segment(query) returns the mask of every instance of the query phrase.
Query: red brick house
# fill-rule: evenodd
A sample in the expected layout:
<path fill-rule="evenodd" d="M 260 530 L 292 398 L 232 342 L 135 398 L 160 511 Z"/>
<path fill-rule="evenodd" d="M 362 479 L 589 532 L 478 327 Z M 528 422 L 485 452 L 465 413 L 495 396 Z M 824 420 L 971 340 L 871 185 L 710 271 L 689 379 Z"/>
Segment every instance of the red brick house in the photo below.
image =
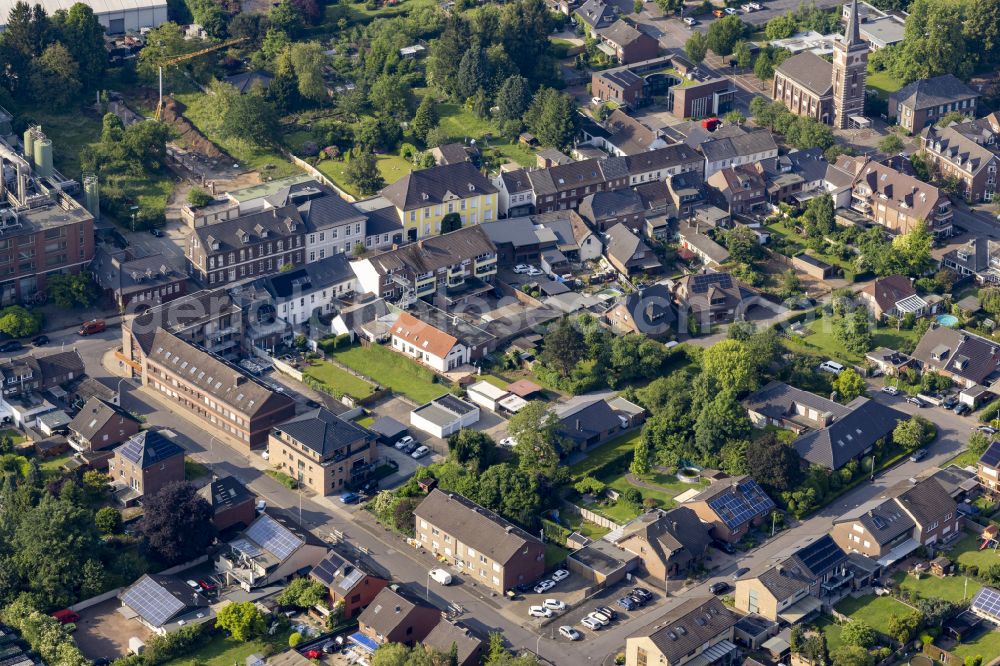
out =
<path fill-rule="evenodd" d="M 389 581 L 369 571 L 359 562 L 351 561 L 334 551 L 330 551 L 326 557 L 310 571 L 311 577 L 328 588 L 331 603 L 335 604 L 341 602 L 345 605 L 341 615 L 346 618 L 354 618 L 370 605 L 377 595 L 388 585 Z"/>

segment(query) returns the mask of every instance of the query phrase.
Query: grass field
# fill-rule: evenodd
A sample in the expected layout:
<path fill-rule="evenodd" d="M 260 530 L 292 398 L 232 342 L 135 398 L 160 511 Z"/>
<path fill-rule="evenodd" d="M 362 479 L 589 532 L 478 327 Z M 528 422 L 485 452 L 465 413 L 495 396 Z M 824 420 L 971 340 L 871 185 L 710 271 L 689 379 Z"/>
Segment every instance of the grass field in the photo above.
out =
<path fill-rule="evenodd" d="M 391 184 L 415 168 L 410 162 L 397 155 L 376 155 L 377 165 L 386 184 Z M 360 198 L 361 194 L 355 187 L 347 182 L 345 172 L 348 162 L 344 160 L 338 160 L 324 159 L 317 164 L 316 168 L 333 181 L 340 187 L 353 196 Z"/>
<path fill-rule="evenodd" d="M 960 564 L 965 566 L 976 565 L 981 571 L 992 564 L 1000 564 L 1000 550 L 989 547 L 981 551 L 979 550 L 980 540 L 974 534 L 966 534 L 955 543 L 949 555 Z"/>
<path fill-rule="evenodd" d="M 18 430 L 12 429 L 4 429 L 0 431 L 0 437 L 10 437 L 10 438 L 15 446 L 23 442 L 27 439 L 25 435 Z"/>
<path fill-rule="evenodd" d="M 434 382 L 436 375 L 430 370 L 382 346 L 374 345 L 367 347 L 356 346 L 333 352 L 336 359 L 344 365 L 363 374 L 377 382 L 422 404 L 447 392 L 448 388 L 446 384 Z"/>
<path fill-rule="evenodd" d="M 824 317 L 808 323 L 805 328 L 812 333 L 804 337 L 794 336 L 785 339 L 788 346 L 822 353 L 829 356 L 833 359 L 850 363 L 861 363 L 864 355 L 851 352 L 836 338 L 832 317 Z M 873 348 L 883 346 L 893 349 L 915 344 L 917 337 L 916 330 L 897 330 L 889 328 L 877 328 L 873 333 L 872 340 Z"/>
<path fill-rule="evenodd" d="M 638 430 L 609 441 L 591 451 L 586 458 L 570 466 L 569 471 L 571 477 L 575 479 L 581 478 L 602 465 L 626 451 L 634 450 L 640 434 Z"/>
<path fill-rule="evenodd" d="M 984 623 L 985 629 L 973 639 L 962 643 L 951 650 L 954 655 L 964 660 L 969 657 L 982 656 L 982 664 L 990 664 L 1000 653 L 1000 633 L 989 624 Z"/>
<path fill-rule="evenodd" d="M 566 512 L 560 514 L 560 521 L 566 528 L 571 530 L 591 539 L 598 539 L 602 537 L 610 531 L 607 529 L 584 519 L 580 516 Z"/>
<path fill-rule="evenodd" d="M 916 593 L 922 598 L 938 598 L 956 603 L 960 603 L 969 599 L 980 589 L 981 585 L 973 579 L 968 579 L 968 584 L 966 589 L 966 576 L 951 576 L 940 578 L 931 575 L 925 576 L 919 580 L 900 571 L 895 577 L 901 588 L 912 593 Z"/>
<path fill-rule="evenodd" d="M 66 176 L 70 178 L 79 178 L 81 174 L 79 156 L 83 147 L 98 140 L 101 132 L 101 118 L 92 110 L 67 114 L 48 113 L 36 107 L 24 113 L 26 118 L 30 118 L 33 123 L 41 125 L 44 133 L 53 143 L 53 159 L 55 167 Z"/>
<path fill-rule="evenodd" d="M 887 71 L 881 71 L 874 74 L 866 76 L 865 81 L 867 87 L 875 90 L 878 96 L 883 99 L 887 99 L 888 95 L 899 90 L 902 86 L 902 82 L 895 78 Z"/>
<path fill-rule="evenodd" d="M 220 135 L 221 119 L 214 109 L 210 96 L 202 92 L 174 94 L 175 98 L 187 107 L 183 115 L 210 140 L 227 153 L 245 169 L 254 169 L 269 177 L 278 178 L 300 173 L 299 169 L 273 148 L 254 146 L 240 139 L 225 138 Z"/>
<path fill-rule="evenodd" d="M 547 542 L 545 545 L 545 565 L 547 569 L 564 562 L 570 551 L 567 549 L 551 542 Z"/>
<path fill-rule="evenodd" d="M 330 394 L 338 398 L 345 394 L 358 399 L 366 398 L 374 392 L 374 387 L 368 382 L 326 361 L 316 361 L 306 368 L 304 374 L 322 384 Z"/>
<path fill-rule="evenodd" d="M 471 111 L 460 105 L 451 103 L 441 103 L 435 106 L 439 116 L 439 127 L 448 134 L 449 138 L 454 141 L 464 141 L 468 139 L 476 139 L 482 150 L 497 150 L 508 160 L 527 167 L 535 166 L 536 162 L 535 154 L 533 150 L 516 142 L 505 141 L 498 137 L 499 133 L 496 127 L 491 121 L 480 118 Z M 489 140 L 487 148 L 482 145 L 482 137 L 487 134 L 498 138 Z"/>
<path fill-rule="evenodd" d="M 288 633 L 282 633 L 266 640 L 257 640 L 246 642 L 242 642 L 219 635 L 206 645 L 182 658 L 177 658 L 170 661 L 173 666 L 230 666 L 234 664 L 243 664 L 250 655 L 261 652 L 266 645 L 270 644 L 275 652 L 285 649 L 288 644 Z"/>
<path fill-rule="evenodd" d="M 63 455 L 40 459 L 39 460 L 39 469 L 46 474 L 54 474 L 60 472 L 62 465 L 68 461 L 72 457 L 72 453 L 68 453 Z"/>
<path fill-rule="evenodd" d="M 961 452 L 941 465 L 942 468 L 954 465 L 960 467 L 975 466 L 980 456 L 966 449 Z"/>
<path fill-rule="evenodd" d="M 837 623 L 835 619 L 828 615 L 822 615 L 815 623 L 818 628 L 822 631 L 826 638 L 827 645 L 829 652 L 833 652 L 844 644 L 842 638 L 843 626 Z"/>
<path fill-rule="evenodd" d="M 857 598 L 848 597 L 836 605 L 836 610 L 856 620 L 863 621 L 882 633 L 887 634 L 889 617 L 893 614 L 899 615 L 911 611 L 909 607 L 889 597 L 879 597 L 871 595 Z"/>
<path fill-rule="evenodd" d="M 609 479 L 602 479 L 609 487 L 621 492 L 634 487 L 641 493 L 644 499 L 649 498 L 656 499 L 662 508 L 670 508 L 677 505 L 673 498 L 689 489 L 703 487 L 707 482 L 696 484 L 686 484 L 679 481 L 675 475 L 654 472 L 649 475 L 639 478 L 646 482 L 660 487 L 665 490 L 655 490 L 643 487 L 635 486 L 628 481 L 625 473 Z"/>

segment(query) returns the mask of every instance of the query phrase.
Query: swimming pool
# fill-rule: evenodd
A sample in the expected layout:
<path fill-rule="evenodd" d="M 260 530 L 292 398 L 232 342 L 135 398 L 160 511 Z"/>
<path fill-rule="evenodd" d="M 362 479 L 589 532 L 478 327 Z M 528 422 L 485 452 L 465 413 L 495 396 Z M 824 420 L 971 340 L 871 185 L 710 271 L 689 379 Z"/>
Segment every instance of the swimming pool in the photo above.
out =
<path fill-rule="evenodd" d="M 938 324 L 951 328 L 957 328 L 959 324 L 959 320 L 956 316 L 949 314 L 940 314 L 942 315 L 937 315 L 935 319 Z"/>

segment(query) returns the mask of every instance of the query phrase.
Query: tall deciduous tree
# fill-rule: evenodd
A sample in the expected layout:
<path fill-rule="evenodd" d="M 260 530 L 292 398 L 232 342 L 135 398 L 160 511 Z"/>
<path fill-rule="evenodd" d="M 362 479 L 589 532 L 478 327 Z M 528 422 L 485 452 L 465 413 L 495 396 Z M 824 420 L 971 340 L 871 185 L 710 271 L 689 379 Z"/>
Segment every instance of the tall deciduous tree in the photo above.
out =
<path fill-rule="evenodd" d="M 833 379 L 833 389 L 838 393 L 838 398 L 842 403 L 846 403 L 866 393 L 866 385 L 864 381 L 853 368 L 846 368 Z"/>
<path fill-rule="evenodd" d="M 454 460 L 476 474 L 481 473 L 491 465 L 496 446 L 494 440 L 486 433 L 464 427 L 448 439 L 449 455 Z"/>
<path fill-rule="evenodd" d="M 264 615 L 252 601 L 231 603 L 220 610 L 217 615 L 216 622 L 217 626 L 229 632 L 235 640 L 242 642 L 249 641 L 264 634 L 266 627 Z"/>
<path fill-rule="evenodd" d="M 357 187 L 362 194 L 371 194 L 381 189 L 386 184 L 379 169 L 374 154 L 366 151 L 356 156 L 352 157 L 346 166 L 344 171 L 347 182 Z"/>
<path fill-rule="evenodd" d="M 140 523 L 140 531 L 147 546 L 157 557 L 169 564 L 184 562 L 204 554 L 215 538 L 216 531 L 212 521 L 212 509 L 208 502 L 198 495 L 193 485 L 187 482 L 176 482 L 167 485 L 154 495 L 145 498 L 145 511 Z"/>
<path fill-rule="evenodd" d="M 95 15 L 91 7 L 78 1 L 68 10 L 59 10 L 53 15 L 52 22 L 61 42 L 69 49 L 79 68 L 79 77 L 84 88 L 91 89 L 100 83 L 106 69 L 108 58 L 104 40 L 104 29 Z"/>
<path fill-rule="evenodd" d="M 685 43 L 685 52 L 688 58 L 696 64 L 700 64 L 706 56 L 709 47 L 707 39 L 704 34 L 696 30 L 691 35 Z"/>
<path fill-rule="evenodd" d="M 724 388 L 701 407 L 694 428 L 694 443 L 698 453 L 706 462 L 714 459 L 723 444 L 728 441 L 745 439 L 749 438 L 751 425 L 744 409 L 736 398 L 735 393 L 729 385 L 720 383 Z"/>
<path fill-rule="evenodd" d="M 31 61 L 30 68 L 30 77 L 32 89 L 37 101 L 41 102 L 56 109 L 65 109 L 72 103 L 78 100 L 82 86 L 80 78 L 79 66 L 68 49 L 60 43 L 56 42 L 47 47 L 42 54 Z"/>
<path fill-rule="evenodd" d="M 751 440 L 746 449 L 747 466 L 752 472 L 755 480 L 769 490 L 778 491 L 788 490 L 796 486 L 801 475 L 799 469 L 799 457 L 794 449 L 778 440 L 774 433 L 768 433 L 755 440 Z"/>
<path fill-rule="evenodd" d="M 585 357 L 585 349 L 583 336 L 570 318 L 564 317 L 554 324 L 546 334 L 543 343 L 543 349 L 538 359 L 546 366 L 555 370 L 563 377 L 568 377 L 578 362 Z"/>
<path fill-rule="evenodd" d="M 710 25 L 707 36 L 707 46 L 719 56 L 726 56 L 731 54 L 736 43 L 743 36 L 746 26 L 737 16 L 727 16 L 719 20 L 715 21 Z"/>
<path fill-rule="evenodd" d="M 703 372 L 714 378 L 720 386 L 735 392 L 740 392 L 752 390 L 759 384 L 759 375 L 757 361 L 753 358 L 747 345 L 739 340 L 728 339 L 719 342 L 705 350 L 702 358 Z"/>

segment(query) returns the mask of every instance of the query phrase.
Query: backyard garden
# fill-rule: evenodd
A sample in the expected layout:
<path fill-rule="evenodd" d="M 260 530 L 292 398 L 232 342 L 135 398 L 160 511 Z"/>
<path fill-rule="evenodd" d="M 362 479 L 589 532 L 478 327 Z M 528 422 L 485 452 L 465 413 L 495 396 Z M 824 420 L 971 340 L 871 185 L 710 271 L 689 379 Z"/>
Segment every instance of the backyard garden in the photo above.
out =
<path fill-rule="evenodd" d="M 449 391 L 450 386 L 431 370 L 380 345 L 365 346 L 355 345 L 340 349 L 334 349 L 329 352 L 336 361 L 349 368 L 396 392 L 404 395 L 420 404 L 425 403 Z M 319 375 L 336 384 L 337 378 L 346 379 L 342 376 L 349 374 L 330 364 L 322 366 Z M 359 393 L 363 392 L 362 386 L 352 383 L 353 389 Z M 346 385 L 342 385 L 343 392 L 353 395 Z M 341 375 L 326 368 L 340 370 Z M 358 379 L 352 375 L 352 379 Z"/>

